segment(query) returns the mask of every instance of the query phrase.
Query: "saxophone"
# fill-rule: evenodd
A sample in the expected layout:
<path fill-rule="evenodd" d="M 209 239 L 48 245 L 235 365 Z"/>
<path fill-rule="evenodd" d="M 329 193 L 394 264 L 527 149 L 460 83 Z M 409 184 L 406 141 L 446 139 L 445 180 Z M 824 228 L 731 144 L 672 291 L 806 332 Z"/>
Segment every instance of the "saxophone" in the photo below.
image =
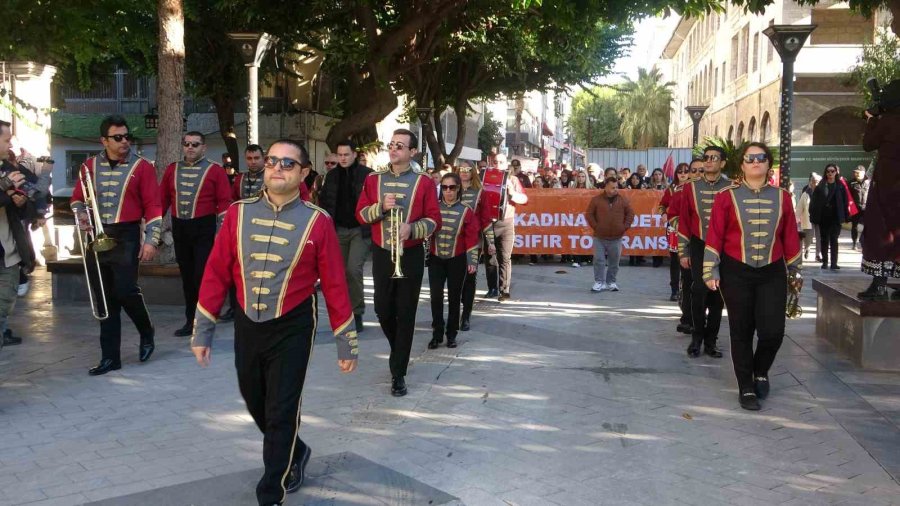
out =
<path fill-rule="evenodd" d="M 796 272 L 789 275 L 787 284 L 788 294 L 785 312 L 786 319 L 796 319 L 801 317 L 803 312 L 799 299 L 803 283 L 803 279 L 799 272 Z"/>

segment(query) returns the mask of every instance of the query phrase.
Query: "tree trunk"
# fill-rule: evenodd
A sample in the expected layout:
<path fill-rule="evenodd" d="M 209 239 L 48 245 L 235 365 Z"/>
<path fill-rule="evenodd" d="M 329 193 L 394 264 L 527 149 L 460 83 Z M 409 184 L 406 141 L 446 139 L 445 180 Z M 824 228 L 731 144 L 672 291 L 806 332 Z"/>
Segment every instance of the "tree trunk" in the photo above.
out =
<path fill-rule="evenodd" d="M 444 137 L 441 120 L 441 111 L 435 108 L 431 116 L 431 120 L 423 125 L 423 133 L 427 145 L 433 159 L 435 168 L 440 169 L 445 162 L 446 158 L 445 153 L 446 145 L 444 141 Z M 423 163 L 423 168 L 426 168 Z"/>
<path fill-rule="evenodd" d="M 887 0 L 886 4 L 891 13 L 892 17 L 891 25 L 891 29 L 895 35 L 900 36 L 900 0 Z"/>
<path fill-rule="evenodd" d="M 389 84 L 379 84 L 379 80 L 375 76 L 375 72 L 360 82 L 357 69 L 350 69 L 350 88 L 348 92 L 348 106 L 343 118 L 331 127 L 325 141 L 333 152 L 338 142 L 357 136 L 368 134 L 378 121 L 382 120 L 398 106 L 398 100 Z M 379 76 L 384 74 L 379 71 Z"/>
<path fill-rule="evenodd" d="M 157 145 L 156 168 L 159 179 L 167 165 L 180 159 L 182 133 L 185 66 L 184 19 L 182 0 L 158 0 L 159 33 L 157 102 L 159 111 L 159 125 L 157 133 Z M 164 223 L 164 231 L 158 259 L 160 263 L 173 263 L 174 257 L 171 235 L 168 226 Z"/>
<path fill-rule="evenodd" d="M 468 100 L 464 97 L 458 97 L 454 109 L 457 118 L 456 141 L 452 150 L 447 156 L 447 163 L 455 164 L 464 146 L 467 127 L 466 119 L 468 110 Z"/>

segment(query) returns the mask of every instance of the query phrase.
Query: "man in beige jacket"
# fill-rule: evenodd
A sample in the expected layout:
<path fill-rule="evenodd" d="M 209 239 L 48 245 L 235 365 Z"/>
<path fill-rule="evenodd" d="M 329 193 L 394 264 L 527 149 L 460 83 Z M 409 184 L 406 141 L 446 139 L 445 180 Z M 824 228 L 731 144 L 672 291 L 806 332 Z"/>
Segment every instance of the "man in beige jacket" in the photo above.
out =
<path fill-rule="evenodd" d="M 593 231 L 594 239 L 594 276 L 595 282 L 591 290 L 595 292 L 610 291 L 619 291 L 616 281 L 616 277 L 622 248 L 622 238 L 631 225 L 634 217 L 634 212 L 627 199 L 619 195 L 618 182 L 615 177 L 609 177 L 604 182 L 603 193 L 592 198 L 586 211 L 586 218 Z"/>

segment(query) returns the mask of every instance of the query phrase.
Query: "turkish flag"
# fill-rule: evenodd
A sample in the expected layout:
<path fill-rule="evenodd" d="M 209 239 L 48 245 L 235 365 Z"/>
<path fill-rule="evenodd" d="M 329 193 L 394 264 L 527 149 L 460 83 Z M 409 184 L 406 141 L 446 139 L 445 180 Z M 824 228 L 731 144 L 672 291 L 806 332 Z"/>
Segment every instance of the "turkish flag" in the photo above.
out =
<path fill-rule="evenodd" d="M 663 171 L 665 178 L 669 181 L 674 181 L 675 177 L 675 164 L 673 159 L 672 152 L 670 152 L 663 166 Z"/>

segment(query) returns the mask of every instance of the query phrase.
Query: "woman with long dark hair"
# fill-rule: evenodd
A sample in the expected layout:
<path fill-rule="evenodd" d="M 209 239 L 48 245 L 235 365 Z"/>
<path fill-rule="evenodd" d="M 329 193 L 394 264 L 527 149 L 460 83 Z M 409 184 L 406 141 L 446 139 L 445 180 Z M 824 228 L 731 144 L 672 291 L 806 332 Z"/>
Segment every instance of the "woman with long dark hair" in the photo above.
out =
<path fill-rule="evenodd" d="M 818 225 L 821 241 L 822 269 L 828 269 L 830 260 L 830 269 L 838 271 L 838 238 L 840 234 L 842 225 L 848 218 L 848 206 L 847 193 L 839 178 L 839 168 L 834 164 L 828 164 L 825 168 L 824 177 L 813 192 L 810 204 L 810 219 L 812 223 Z"/>
<path fill-rule="evenodd" d="M 480 230 L 479 248 L 486 251 L 489 256 L 496 255 L 496 250 L 493 229 L 493 224 L 488 207 L 484 203 L 482 186 L 478 170 L 464 161 L 457 170 L 460 181 L 459 200 L 465 205 L 474 211 L 477 218 Z M 473 308 L 477 281 L 475 272 L 467 273 L 462 292 L 462 302 L 463 310 L 460 330 L 465 331 L 470 330 L 470 319 Z"/>
<path fill-rule="evenodd" d="M 648 185 L 650 189 L 661 190 L 665 190 L 668 186 L 662 170 L 663 169 L 657 168 L 651 172 L 650 180 Z"/>
<path fill-rule="evenodd" d="M 677 233 L 678 205 L 682 185 L 691 179 L 690 165 L 686 163 L 679 163 L 675 170 L 675 179 L 665 191 L 659 205 L 658 212 L 666 215 L 667 225 L 667 236 L 670 261 L 670 286 L 671 290 L 670 301 L 679 301 L 679 294 L 680 278 L 682 278 L 682 271 L 687 271 L 689 278 L 690 274 L 689 269 L 681 269 L 678 257 Z M 690 311 L 688 302 L 688 310 L 683 312 L 681 321 L 678 327 L 678 332 L 686 332 L 691 325 Z M 687 282 L 686 289 L 682 291 L 682 298 L 689 297 L 690 289 L 690 281 Z"/>
<path fill-rule="evenodd" d="M 802 262 L 796 219 L 789 192 L 768 184 L 766 175 L 772 160 L 772 153 L 764 143 L 753 142 L 743 149 L 741 168 L 742 176 L 737 183 L 722 190 L 715 196 L 703 260 L 703 280 L 710 290 L 720 290 L 728 311 L 731 340 L 731 354 L 739 390 L 739 403 L 743 409 L 760 410 L 759 400 L 767 397 L 770 390 L 768 372 L 783 341 L 785 326 L 785 311 L 788 283 L 800 283 L 798 275 Z M 756 351 L 753 346 L 754 332 L 757 336 Z"/>
<path fill-rule="evenodd" d="M 480 238 L 479 221 L 474 211 L 460 201 L 459 195 L 462 184 L 460 176 L 455 173 L 448 173 L 441 178 L 440 185 L 441 198 L 440 205 L 442 224 L 430 241 L 430 254 L 428 262 L 428 269 L 432 318 L 433 337 L 427 346 L 431 349 L 437 348 L 443 341 L 445 329 L 448 349 L 457 347 L 456 338 L 460 322 L 460 312 L 462 288 L 467 274 L 475 274 L 477 265 Z M 449 308 L 446 329 L 443 313 L 443 294 L 445 285 L 448 289 Z"/>

